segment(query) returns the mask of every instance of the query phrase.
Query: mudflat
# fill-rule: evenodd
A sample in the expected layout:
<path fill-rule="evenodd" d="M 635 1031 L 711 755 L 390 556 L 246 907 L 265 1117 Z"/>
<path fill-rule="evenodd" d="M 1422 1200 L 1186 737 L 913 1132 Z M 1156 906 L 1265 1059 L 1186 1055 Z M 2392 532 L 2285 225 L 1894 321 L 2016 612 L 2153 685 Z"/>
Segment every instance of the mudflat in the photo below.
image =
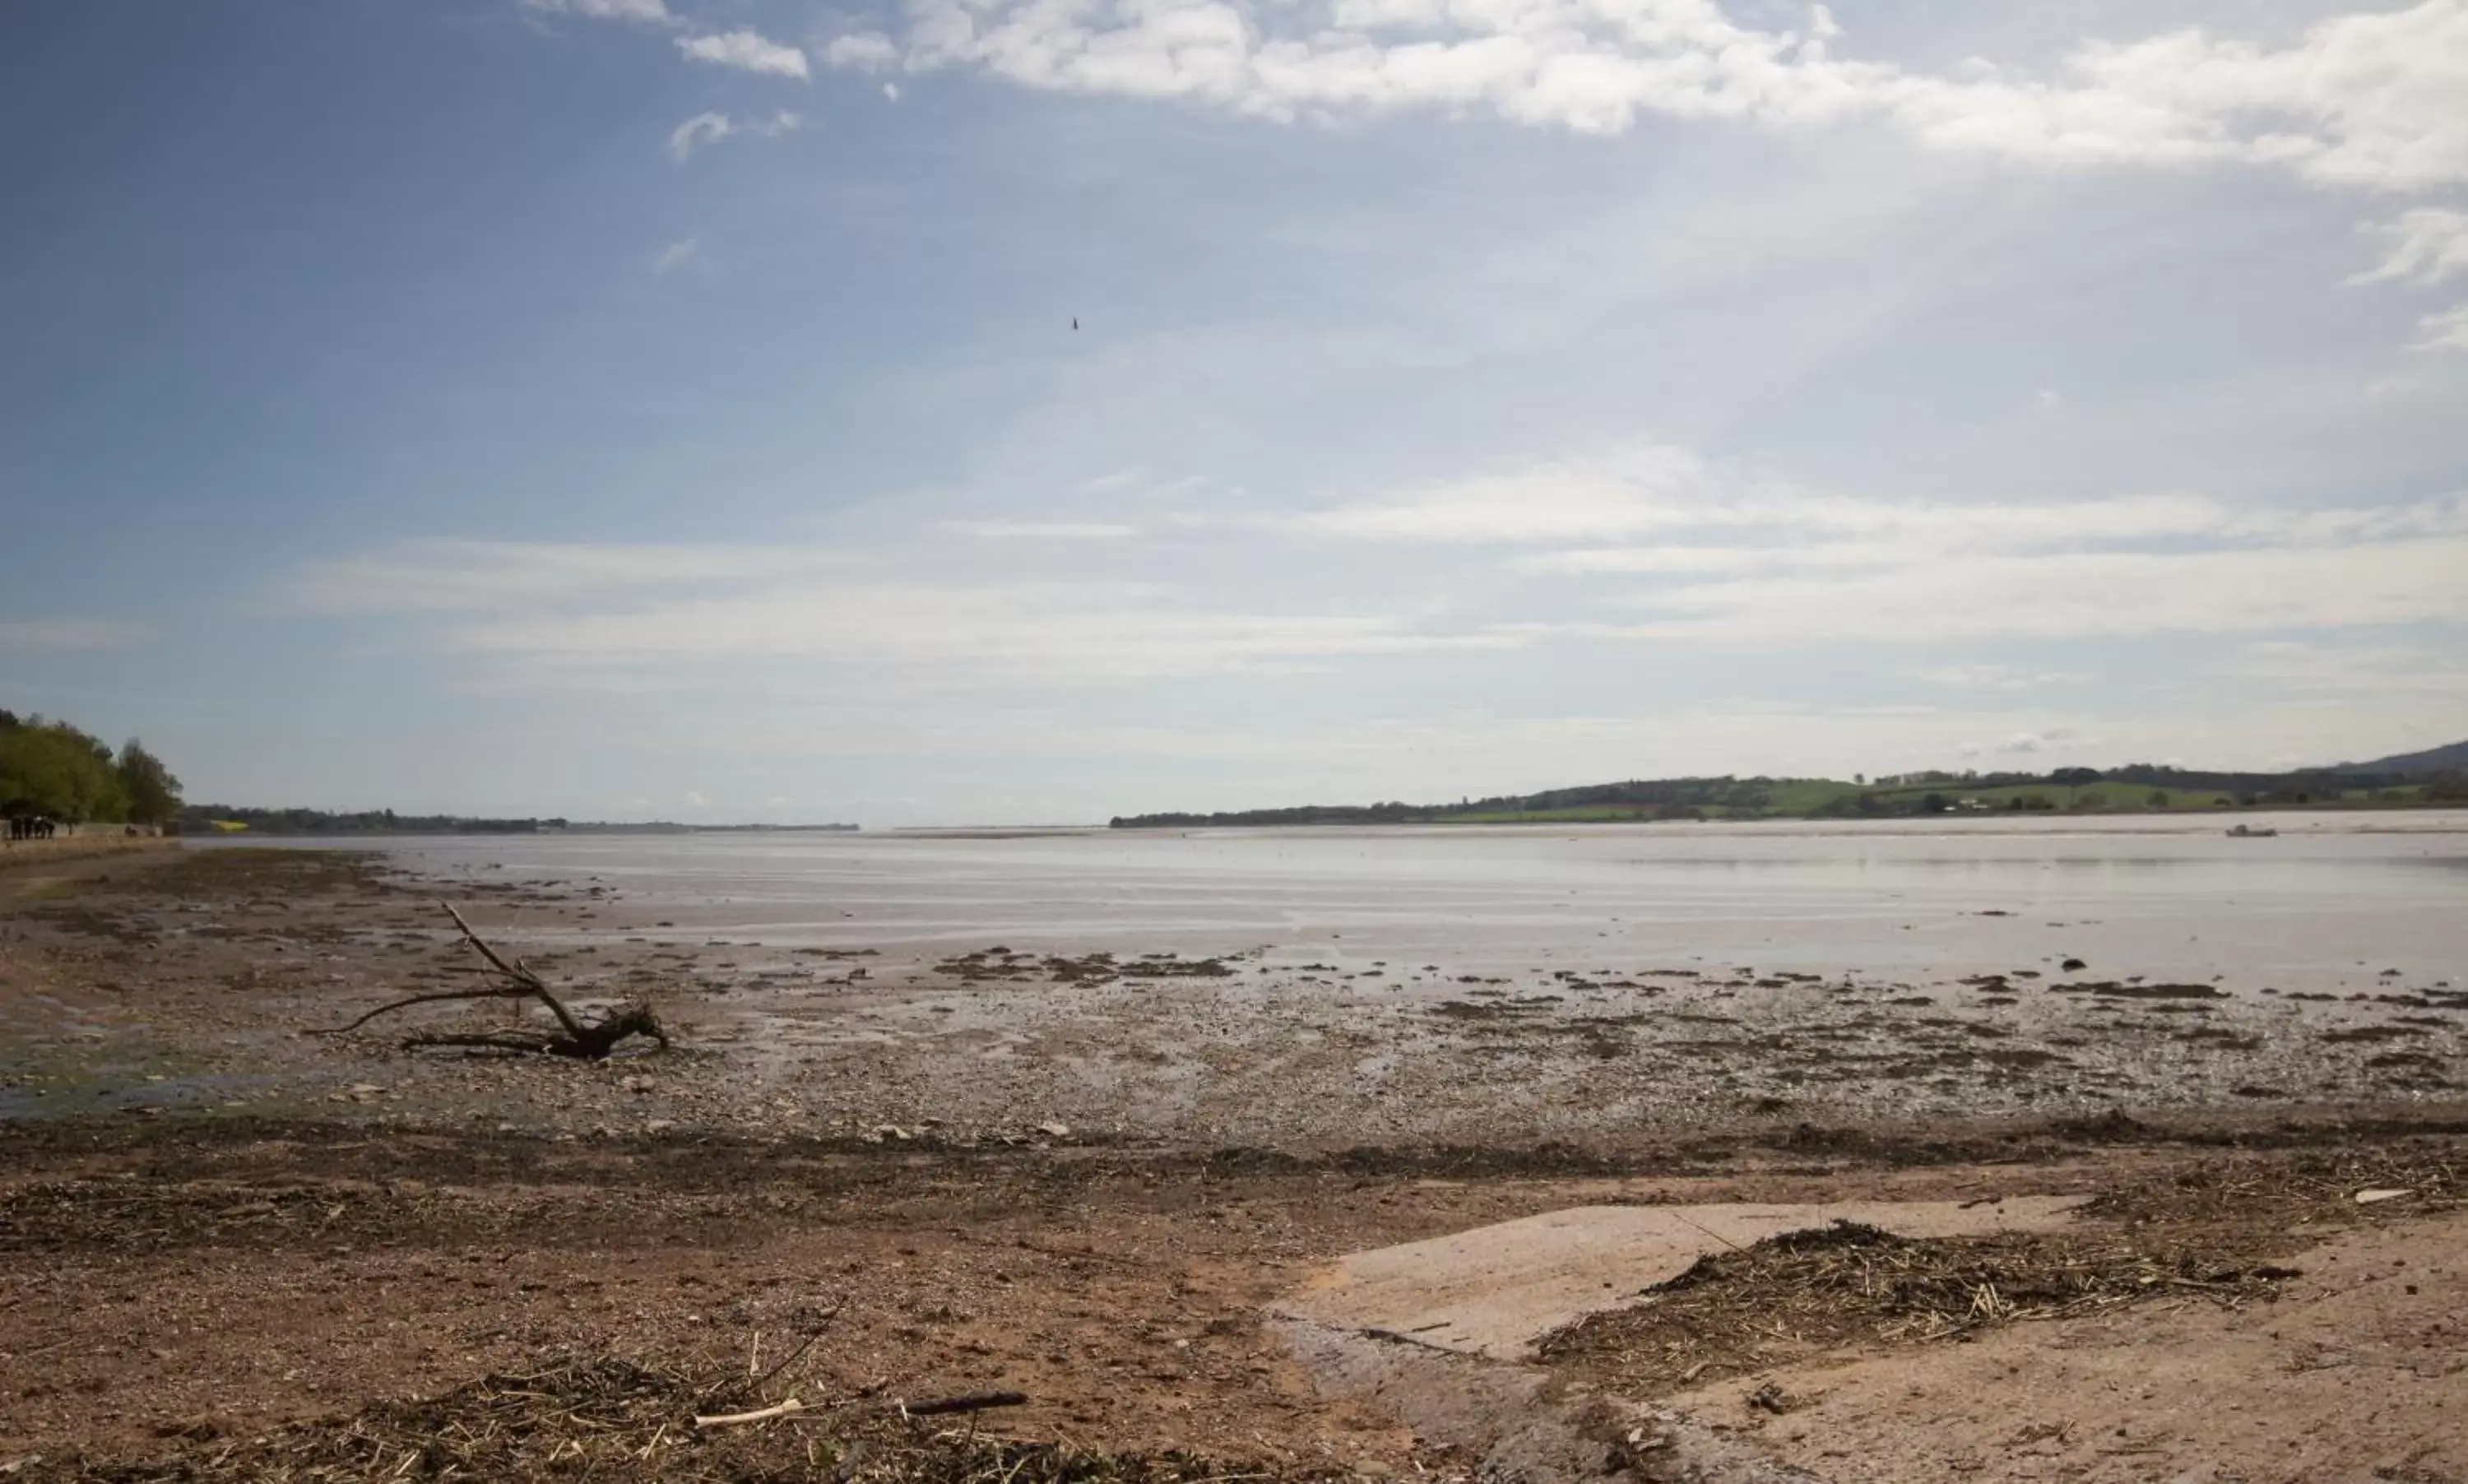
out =
<path fill-rule="evenodd" d="M 1625 1473 L 1635 1478 L 2453 1478 L 2468 1476 L 2468 1261 L 2462 1261 L 2462 994 L 2434 965 L 2373 966 L 2344 993 L 2025 959 L 1935 978 L 1632 958 L 1472 968 L 1432 956 L 1307 960 L 1211 942 L 740 942 L 588 877 L 496 882 L 348 852 L 194 851 L 0 874 L 0 1465 L 24 1477 L 1178 1477 Z M 1587 1207 L 1841 1206 L 1843 1220 L 1715 1249 L 1495 1361 L 1393 1330 L 1295 1318 L 1353 1256 Z M 402 1049 L 405 1032 L 505 1025 L 509 1004 L 418 1006 L 344 1037 L 311 1036 L 394 998 L 471 982 L 441 894 L 587 1011 L 648 997 L 677 1038 L 670 1052 L 593 1062 Z M 1884 1202 L 1958 1211 L 2028 1198 L 2054 1221 L 1897 1232 Z"/>

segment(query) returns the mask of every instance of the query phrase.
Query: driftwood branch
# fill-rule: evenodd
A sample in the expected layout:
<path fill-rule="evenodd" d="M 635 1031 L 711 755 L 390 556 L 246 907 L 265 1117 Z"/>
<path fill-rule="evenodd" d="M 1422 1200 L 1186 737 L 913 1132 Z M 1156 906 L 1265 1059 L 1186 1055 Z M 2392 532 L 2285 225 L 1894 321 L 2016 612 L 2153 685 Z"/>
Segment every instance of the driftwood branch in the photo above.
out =
<path fill-rule="evenodd" d="M 451 903 L 440 903 L 462 934 L 462 941 L 478 954 L 484 965 L 465 971 L 492 976 L 503 982 L 473 990 L 431 992 L 405 997 L 370 1011 L 346 1025 L 311 1033 L 330 1036 L 347 1034 L 381 1016 L 420 1004 L 497 999 L 538 1000 L 560 1023 L 560 1034 L 536 1034 L 514 1031 L 485 1033 L 423 1033 L 405 1038 L 405 1047 L 460 1047 L 594 1060 L 606 1059 L 619 1042 L 635 1035 L 653 1039 L 665 1050 L 671 1043 L 664 1027 L 648 1005 L 629 1005 L 586 1023 L 573 1014 L 539 976 L 519 958 L 509 961 L 476 933 Z"/>
<path fill-rule="evenodd" d="M 805 1410 L 803 1402 L 792 1397 L 771 1406 L 737 1413 L 714 1415 L 698 1415 L 694 1418 L 695 1425 L 698 1429 L 754 1424 L 797 1414 Z"/>
<path fill-rule="evenodd" d="M 518 999 L 534 997 L 535 991 L 519 987 L 501 987 L 481 990 L 428 993 L 405 997 L 370 1011 L 345 1025 L 314 1031 L 309 1034 L 324 1036 L 339 1036 L 356 1029 L 370 1020 L 396 1011 L 423 1003 L 486 999 Z"/>
<path fill-rule="evenodd" d="M 1029 1398 L 1023 1393 L 1013 1391 L 994 1391 L 899 1404 L 899 1409 L 908 1417 L 921 1417 L 968 1413 L 1027 1404 Z"/>
<path fill-rule="evenodd" d="M 511 965 L 478 935 L 451 903 L 440 902 L 461 932 L 465 943 L 474 948 L 491 968 L 509 980 L 515 989 L 537 994 L 553 1013 L 568 1036 L 580 1040 L 583 1035 L 583 1028 L 536 973 L 518 959 Z"/>
<path fill-rule="evenodd" d="M 1027 1404 L 1029 1397 L 1017 1391 L 994 1391 L 909 1403 L 893 1402 L 859 1410 L 859 1415 L 869 1412 L 916 1418 L 971 1413 Z M 772 1405 L 749 1411 L 694 1417 L 696 1427 L 705 1428 L 755 1424 L 778 1419 L 812 1417 L 826 1422 L 847 1418 L 848 1408 L 829 1408 L 811 1412 L 802 1400 L 792 1397 Z"/>

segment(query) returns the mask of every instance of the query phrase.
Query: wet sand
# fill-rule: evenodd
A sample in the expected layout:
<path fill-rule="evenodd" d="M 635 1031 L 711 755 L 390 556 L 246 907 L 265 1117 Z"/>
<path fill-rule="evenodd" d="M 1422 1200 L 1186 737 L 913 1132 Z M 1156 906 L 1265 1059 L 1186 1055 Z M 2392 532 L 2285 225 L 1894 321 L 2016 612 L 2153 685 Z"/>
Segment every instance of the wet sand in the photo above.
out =
<path fill-rule="evenodd" d="M 2304 920 L 2274 904 L 2274 932 L 2312 941 L 2311 962 L 2282 973 L 2250 932 L 2219 933 L 2181 900 L 2109 892 L 2136 920 L 2052 918 L 1986 887 L 1894 905 L 1891 940 L 1958 940 L 1959 950 L 1883 962 L 1833 929 L 1847 962 L 1645 951 L 1599 927 L 1555 925 L 1515 954 L 1460 925 L 1409 952 L 1398 923 L 1315 943 L 1322 922 L 1249 947 L 1223 928 L 1171 937 L 1122 903 L 1103 933 L 1056 914 L 1037 932 L 920 933 L 913 882 L 875 888 L 910 905 L 897 911 L 850 890 L 815 901 L 810 875 L 776 874 L 766 896 L 736 860 L 684 887 L 672 869 L 639 882 L 614 867 L 559 878 L 535 861 L 501 870 L 465 844 L 373 854 L 199 851 L 158 868 L 71 871 L 12 912 L 13 932 L 102 986 L 10 1001 L 0 1113 L 70 1112 L 131 1106 L 296 1114 L 341 1105 L 367 1117 L 538 1124 L 572 1132 L 706 1128 L 822 1137 L 1001 1139 L 1063 1126 L 1075 1139 L 1183 1147 L 1603 1142 L 1696 1130 L 2183 1109 L 2259 1113 L 2289 1107 L 2438 1104 L 2458 1097 L 2468 1030 L 2468 874 L 2449 867 L 2466 836 L 2433 834 L 2327 838 L 2328 856 L 2294 857 L 2301 881 L 2345 863 L 2353 886 Z M 420 1008 L 335 1040 L 301 1037 L 404 994 L 460 985 L 469 960 L 434 900 L 444 895 L 585 1005 L 647 997 L 680 1034 L 680 1053 L 638 1065 L 540 1069 L 400 1051 L 404 1031 L 505 1026 L 505 1006 Z M 2131 937 L 2179 940 L 2162 966 L 2114 956 Z M 2412 925 L 2373 956 L 2342 934 L 2379 934 L 2393 910 Z M 2394 900 L 2377 871 L 2434 895 Z M 1213 872 L 1231 913 L 1258 909 Z"/>

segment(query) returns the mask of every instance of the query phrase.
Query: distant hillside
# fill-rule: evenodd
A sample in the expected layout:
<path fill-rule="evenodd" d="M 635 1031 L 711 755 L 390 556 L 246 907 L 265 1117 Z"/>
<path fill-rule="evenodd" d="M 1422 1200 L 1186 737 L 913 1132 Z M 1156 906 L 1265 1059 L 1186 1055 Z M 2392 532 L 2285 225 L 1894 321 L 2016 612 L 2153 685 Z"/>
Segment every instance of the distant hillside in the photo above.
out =
<path fill-rule="evenodd" d="M 2208 771 L 2153 765 L 2061 768 L 2045 774 L 1927 771 L 1867 780 L 1721 777 L 1629 781 L 1441 804 L 1324 805 L 1208 813 L 1166 812 L 1114 818 L 1113 829 L 1789 818 L 1848 818 L 1941 813 L 2097 812 L 2289 807 L 2389 808 L 2468 803 L 2468 742 L 2453 746 L 2369 763 L 2273 773 Z"/>
<path fill-rule="evenodd" d="M 2441 773 L 2468 771 L 2468 741 L 2417 752 L 2387 757 L 2365 763 L 2339 765 L 2335 771 L 2344 774 L 2366 774 L 2411 777 Z"/>

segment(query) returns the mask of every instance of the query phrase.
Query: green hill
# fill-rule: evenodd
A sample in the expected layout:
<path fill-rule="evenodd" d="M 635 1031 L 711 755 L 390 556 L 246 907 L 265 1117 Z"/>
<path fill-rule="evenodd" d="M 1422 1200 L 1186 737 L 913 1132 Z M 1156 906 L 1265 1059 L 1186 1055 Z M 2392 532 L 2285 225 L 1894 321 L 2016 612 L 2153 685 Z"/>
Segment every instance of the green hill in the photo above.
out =
<path fill-rule="evenodd" d="M 2062 768 L 2042 774 L 1927 771 L 1870 780 L 1709 777 L 1626 781 L 1440 804 L 1313 805 L 1222 812 L 1167 812 L 1117 817 L 1109 823 L 1117 829 L 1447 823 L 1469 824 L 1790 818 L 1855 818 L 1948 813 L 2100 812 L 2303 807 L 2390 808 L 2468 803 L 2468 742 L 2370 763 L 2270 773 L 2198 770 L 2154 765 Z"/>

